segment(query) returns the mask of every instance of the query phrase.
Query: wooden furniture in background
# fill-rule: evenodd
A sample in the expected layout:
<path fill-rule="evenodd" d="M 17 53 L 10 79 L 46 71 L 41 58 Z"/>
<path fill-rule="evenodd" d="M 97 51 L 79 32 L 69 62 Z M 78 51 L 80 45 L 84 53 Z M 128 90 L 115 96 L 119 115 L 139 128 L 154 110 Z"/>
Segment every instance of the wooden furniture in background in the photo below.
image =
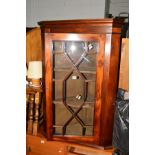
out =
<path fill-rule="evenodd" d="M 28 64 L 29 61 L 41 61 L 42 59 L 42 53 L 41 38 L 41 32 L 40 28 L 33 28 L 33 29 L 31 28 L 28 32 L 27 30 L 26 37 L 26 63 Z"/>
<path fill-rule="evenodd" d="M 127 38 L 123 38 L 122 41 L 122 45 L 121 50 L 122 48 L 121 53 L 121 62 L 120 66 L 119 81 L 119 88 L 125 89 L 125 90 L 129 91 L 129 39 Z"/>
<path fill-rule="evenodd" d="M 48 21 L 38 22 L 41 27 L 44 51 L 43 58 L 45 91 L 46 115 L 46 128 L 48 140 L 55 140 L 91 143 L 104 146 L 109 146 L 112 142 L 114 111 L 118 80 L 120 51 L 120 45 L 121 39 L 120 37 L 122 21 L 115 19 L 99 19 L 97 20 L 77 20 L 55 21 Z M 75 100 L 79 98 L 79 102 Z M 73 43 L 76 47 L 72 46 Z"/>
<path fill-rule="evenodd" d="M 29 108 L 27 110 L 28 117 L 27 115 L 28 119 L 27 117 L 28 122 L 27 120 L 28 123 L 27 124 L 28 127 L 27 128 L 27 133 L 30 134 L 37 135 L 38 133 L 39 121 L 38 123 L 39 117 L 39 107 L 41 102 L 42 88 L 43 87 L 37 88 L 27 86 L 26 89 L 26 94 L 27 100 L 26 104 L 27 106 L 25 107 Z"/>
<path fill-rule="evenodd" d="M 34 136 L 30 135 L 27 135 L 26 138 L 26 155 L 112 155 L 113 149 L 104 149 L 103 147 L 93 146 L 86 146 L 78 144 L 62 142 L 54 141 L 48 141 L 43 137 Z"/>

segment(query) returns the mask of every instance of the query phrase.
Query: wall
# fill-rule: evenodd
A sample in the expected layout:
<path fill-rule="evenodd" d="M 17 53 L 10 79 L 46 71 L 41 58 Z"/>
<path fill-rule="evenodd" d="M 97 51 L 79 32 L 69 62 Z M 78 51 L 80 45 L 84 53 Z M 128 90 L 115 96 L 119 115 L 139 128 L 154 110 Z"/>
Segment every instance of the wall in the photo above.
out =
<path fill-rule="evenodd" d="M 29 27 L 33 27 L 38 26 L 37 23 L 38 21 L 45 20 L 53 20 L 70 19 L 74 19 L 93 18 L 104 18 L 105 14 L 105 1 L 107 0 L 26 0 L 26 26 Z"/>
<path fill-rule="evenodd" d="M 110 13 L 114 16 L 118 16 L 120 12 L 129 12 L 129 0 L 110 0 L 110 4 L 109 13 Z"/>

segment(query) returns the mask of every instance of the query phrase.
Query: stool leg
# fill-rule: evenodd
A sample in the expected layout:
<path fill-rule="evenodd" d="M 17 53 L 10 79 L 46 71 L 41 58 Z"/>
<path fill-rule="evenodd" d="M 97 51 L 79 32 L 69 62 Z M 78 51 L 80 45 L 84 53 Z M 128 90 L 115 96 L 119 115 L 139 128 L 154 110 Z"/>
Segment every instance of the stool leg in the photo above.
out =
<path fill-rule="evenodd" d="M 39 108 L 40 98 L 40 94 L 38 91 L 35 95 L 35 114 L 34 118 L 35 118 L 33 125 L 33 135 L 37 135 L 38 131 L 38 127 L 39 113 Z"/>
<path fill-rule="evenodd" d="M 28 110 L 29 98 L 29 94 L 26 94 L 26 130 L 27 128 L 28 116 Z"/>
<path fill-rule="evenodd" d="M 29 108 L 28 121 L 28 134 L 32 134 L 33 126 L 33 114 L 34 100 L 34 94 L 30 94 Z"/>

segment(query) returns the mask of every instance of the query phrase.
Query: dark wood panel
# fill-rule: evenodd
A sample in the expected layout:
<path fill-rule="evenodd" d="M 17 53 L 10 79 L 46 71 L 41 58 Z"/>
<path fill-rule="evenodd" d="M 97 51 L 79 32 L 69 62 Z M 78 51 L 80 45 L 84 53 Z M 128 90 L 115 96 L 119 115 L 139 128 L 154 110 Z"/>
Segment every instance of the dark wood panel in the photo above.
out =
<path fill-rule="evenodd" d="M 46 35 L 45 40 L 45 96 L 46 112 L 46 127 L 47 133 L 47 137 L 49 140 L 52 134 L 52 127 L 53 123 L 52 125 L 53 120 L 52 113 L 52 75 L 51 70 L 52 72 L 51 55 L 52 57 L 51 52 L 51 48 L 50 43 L 49 45 L 51 39 L 50 37 Z"/>
<path fill-rule="evenodd" d="M 112 33 L 110 32 L 116 33 L 120 33 L 120 27 L 123 21 L 121 18 L 121 20 L 113 19 L 90 19 L 88 20 L 71 20 L 53 21 L 44 21 L 37 23 L 42 27 L 42 31 L 44 31 L 44 33 L 91 33 Z"/>
<path fill-rule="evenodd" d="M 82 29 L 80 30 L 85 29 L 87 31 L 85 28 L 86 27 L 89 29 L 91 27 L 95 29 L 95 27 L 97 31 L 97 27 L 102 27 L 104 28 L 105 26 L 105 29 L 102 29 L 104 30 L 99 32 L 102 33 L 106 32 L 106 31 L 108 27 L 112 29 L 113 27 L 115 32 L 115 30 L 117 31 L 116 32 L 118 31 L 119 33 L 120 29 L 115 29 L 120 27 L 123 21 L 123 19 L 120 20 L 116 19 L 108 18 L 106 19 L 90 19 L 84 20 L 86 19 L 82 20 L 65 20 L 49 21 L 42 21 L 37 23 L 44 29 L 45 28 L 51 28 L 51 26 L 53 30 L 59 29 L 60 27 L 66 29 L 66 30 L 62 30 L 62 32 L 65 32 L 67 29 L 70 29 L 70 32 L 73 32 L 71 31 L 77 27 Z"/>
<path fill-rule="evenodd" d="M 102 113 L 101 118 L 102 116 L 102 125 L 101 136 L 102 138 L 100 142 L 101 142 L 101 145 L 111 145 L 113 128 L 114 110 L 115 106 L 115 102 L 118 85 L 118 77 L 119 69 L 120 51 L 120 34 L 111 34 L 113 35 L 107 34 L 106 37 L 105 55 L 104 64 L 104 71 L 103 90 L 103 96 Z"/>
<path fill-rule="evenodd" d="M 120 41 L 121 37 L 120 35 L 121 29 L 121 25 L 122 21 L 117 20 L 113 19 L 101 19 L 99 20 L 82 20 L 52 21 L 48 21 L 40 22 L 42 33 L 43 40 L 45 40 L 43 47 L 45 46 L 44 52 L 45 54 L 44 58 L 45 66 L 45 76 L 46 110 L 46 118 L 48 139 L 54 140 L 73 141 L 78 141 L 98 144 L 100 145 L 107 146 L 111 145 L 112 140 L 112 136 L 114 113 L 114 108 L 117 89 L 118 83 L 117 85 L 119 69 L 120 49 Z M 99 42 L 99 52 L 97 58 L 97 68 L 96 75 L 97 73 L 96 88 L 96 101 L 95 105 L 94 130 L 94 136 L 53 136 L 53 126 L 52 97 L 52 66 L 51 43 L 53 39 L 62 40 L 66 40 L 68 41 L 72 39 L 76 41 L 85 40 L 83 41 L 90 40 L 95 40 Z"/>

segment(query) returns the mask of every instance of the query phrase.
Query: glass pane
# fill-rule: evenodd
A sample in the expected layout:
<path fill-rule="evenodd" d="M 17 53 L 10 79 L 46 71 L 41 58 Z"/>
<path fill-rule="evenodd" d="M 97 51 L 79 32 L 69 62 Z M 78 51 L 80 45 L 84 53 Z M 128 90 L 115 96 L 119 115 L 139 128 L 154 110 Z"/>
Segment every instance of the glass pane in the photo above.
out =
<path fill-rule="evenodd" d="M 80 71 L 94 71 L 95 74 L 96 68 L 96 55 L 94 54 L 90 55 L 88 55 L 84 57 L 82 62 L 80 63 L 79 67 L 78 67 Z"/>
<path fill-rule="evenodd" d="M 63 49 L 64 47 L 63 46 L 64 42 L 60 41 L 54 41 L 53 44 L 53 52 L 57 53 L 61 53 L 59 52 L 63 53 Z"/>
<path fill-rule="evenodd" d="M 87 100 L 90 102 L 95 102 L 95 82 L 88 82 L 88 86 L 86 87 L 88 87 L 87 92 Z"/>
<path fill-rule="evenodd" d="M 82 130 L 81 125 L 75 120 L 77 119 L 73 119 L 67 127 L 66 131 L 66 135 L 77 135 L 81 136 L 82 134 Z"/>
<path fill-rule="evenodd" d="M 84 42 L 77 42 L 67 41 L 69 42 L 65 42 L 65 51 L 69 56 L 74 63 L 76 63 L 81 56 L 84 52 Z"/>
<path fill-rule="evenodd" d="M 53 100 L 56 101 L 54 100 L 61 101 L 62 101 L 62 90 L 63 92 L 62 87 L 62 83 L 60 81 L 57 81 L 53 82 Z"/>
<path fill-rule="evenodd" d="M 53 67 L 53 97 L 54 113 L 53 111 L 54 117 L 54 134 L 63 136 L 67 135 L 84 136 L 93 136 L 93 129 L 94 111 L 95 99 L 96 77 L 96 57 L 98 50 L 98 42 L 80 41 L 53 41 L 53 61 L 52 59 Z"/>
<path fill-rule="evenodd" d="M 53 114 L 55 114 L 54 118 L 55 116 L 54 124 L 55 124 L 54 128 L 55 130 L 55 134 L 58 135 L 62 135 L 62 128 L 65 122 L 71 117 L 71 113 L 67 110 L 63 104 L 58 102 L 53 102 L 55 103 L 54 105 L 55 109 L 55 113 Z"/>
<path fill-rule="evenodd" d="M 54 57 L 53 61 L 55 70 L 65 69 L 64 70 L 66 69 L 67 70 L 70 68 L 72 68 L 72 66 L 70 62 L 69 62 L 64 54 L 64 53 L 59 54 L 61 53 L 57 54 L 56 53 L 52 56 Z"/>
<path fill-rule="evenodd" d="M 66 79 L 66 97 L 67 103 L 71 103 L 71 101 L 73 105 L 76 104 L 82 103 L 84 101 L 84 97 L 83 82 L 81 78 L 78 74 L 74 72 L 70 77 L 67 81 Z M 78 78 L 79 79 L 74 79 L 74 78 Z"/>

